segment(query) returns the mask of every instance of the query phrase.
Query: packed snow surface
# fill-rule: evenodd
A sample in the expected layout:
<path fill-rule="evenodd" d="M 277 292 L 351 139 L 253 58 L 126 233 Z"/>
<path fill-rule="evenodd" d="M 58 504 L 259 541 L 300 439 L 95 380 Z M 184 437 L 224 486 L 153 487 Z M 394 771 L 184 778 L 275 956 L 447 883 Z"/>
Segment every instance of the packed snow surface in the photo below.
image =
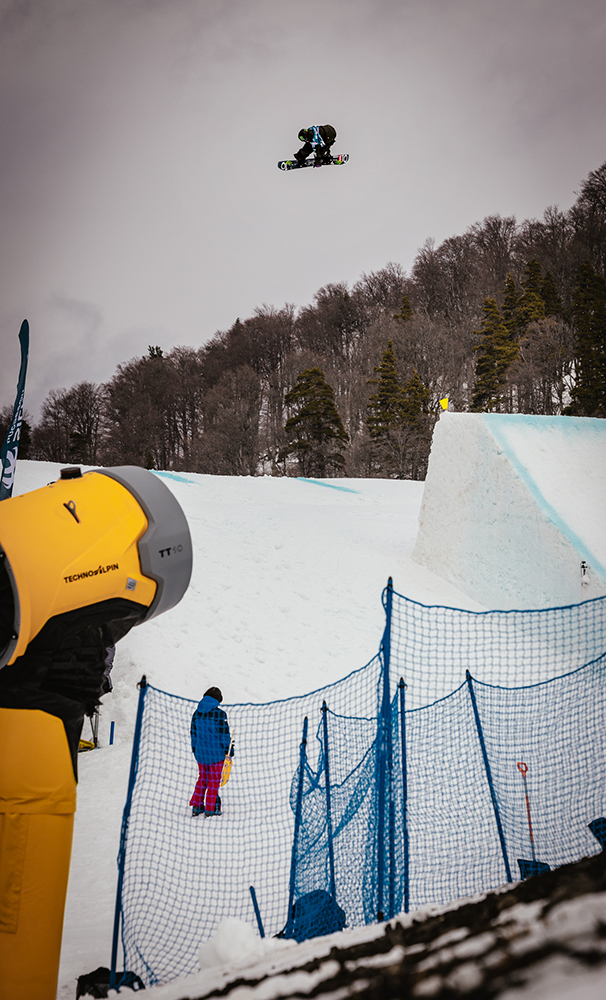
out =
<path fill-rule="evenodd" d="M 455 413 L 444 413 L 435 428 L 414 558 L 492 609 L 526 609 L 573 604 L 606 594 L 606 420 L 555 416 Z"/>
<path fill-rule="evenodd" d="M 196 701 L 211 683 L 221 686 L 225 702 L 262 702 L 301 694 L 335 681 L 369 661 L 378 650 L 384 623 L 380 593 L 391 575 L 395 590 L 420 603 L 479 610 L 492 606 L 487 596 L 483 605 L 440 575 L 446 569 L 438 558 L 431 569 L 412 560 L 424 484 L 407 481 L 214 477 L 191 474 L 157 473 L 177 497 L 188 519 L 194 547 L 194 567 L 190 587 L 178 607 L 131 632 L 119 645 L 113 673 L 114 689 L 101 708 L 100 750 L 79 755 L 80 775 L 72 866 L 67 902 L 58 998 L 73 1000 L 77 976 L 109 963 L 121 815 L 125 798 L 137 696 L 136 683 L 144 673 L 154 686 Z M 231 933 L 251 959 L 271 967 L 280 942 L 252 945 L 251 933 L 229 924 L 200 957 L 209 974 L 224 957 L 225 939 Z M 18 462 L 14 495 L 42 487 L 59 476 L 59 464 Z M 452 496 L 441 506 L 452 531 L 464 510 L 459 498 Z M 158 997 L 187 996 L 187 988 L 176 983 L 157 990 Z M 603 529 L 587 522 L 584 538 L 590 550 Z M 285 949 L 322 950 L 325 941 L 283 945 Z M 438 552 L 442 536 L 437 522 L 433 540 L 425 524 L 425 541 Z M 536 508 L 525 507 L 529 534 L 536 529 Z M 546 462 L 541 488 L 548 494 L 552 465 Z M 115 744 L 108 747 L 110 721 L 116 721 Z M 349 934 L 370 933 L 372 928 L 362 928 Z"/>
<path fill-rule="evenodd" d="M 190 587 L 178 607 L 135 629 L 119 643 L 113 673 L 114 691 L 103 700 L 100 728 L 101 750 L 79 755 L 80 777 L 72 864 L 65 919 L 59 997 L 74 1000 L 76 976 L 109 963 L 116 883 L 116 864 L 138 691 L 136 686 L 142 674 L 156 687 L 197 701 L 211 684 L 220 685 L 226 702 L 265 702 L 315 690 L 366 664 L 377 652 L 385 623 L 380 593 L 392 575 L 395 589 L 418 602 L 484 610 L 481 605 L 411 559 L 424 484 L 412 481 L 223 477 L 188 474 L 158 473 L 180 502 L 189 523 L 194 548 L 194 567 Z M 18 462 L 14 495 L 42 487 L 58 478 L 61 464 Z M 116 722 L 115 745 L 108 747 L 110 721 Z"/>

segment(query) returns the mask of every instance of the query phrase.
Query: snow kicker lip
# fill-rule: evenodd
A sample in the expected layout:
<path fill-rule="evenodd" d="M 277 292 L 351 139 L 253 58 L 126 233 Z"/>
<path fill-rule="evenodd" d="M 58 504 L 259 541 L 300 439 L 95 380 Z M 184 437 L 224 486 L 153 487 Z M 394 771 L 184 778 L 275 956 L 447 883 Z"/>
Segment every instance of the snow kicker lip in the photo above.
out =
<path fill-rule="evenodd" d="M 555 415 L 443 412 L 435 427 L 413 559 L 428 567 L 488 608 L 506 610 L 569 606 L 606 594 L 606 535 L 603 530 L 603 499 L 606 482 L 603 459 L 606 442 L 606 422 L 598 418 Z"/>

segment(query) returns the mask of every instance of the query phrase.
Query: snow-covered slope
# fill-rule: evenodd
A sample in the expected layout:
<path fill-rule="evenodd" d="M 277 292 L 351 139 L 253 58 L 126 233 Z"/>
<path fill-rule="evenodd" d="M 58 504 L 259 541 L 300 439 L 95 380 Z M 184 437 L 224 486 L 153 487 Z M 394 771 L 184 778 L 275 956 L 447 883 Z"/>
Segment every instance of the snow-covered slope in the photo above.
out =
<path fill-rule="evenodd" d="M 109 963 L 120 821 L 124 801 L 137 696 L 136 683 L 144 672 L 155 686 L 195 699 L 213 682 L 222 686 L 226 701 L 263 702 L 311 690 L 337 679 L 367 662 L 377 651 L 384 623 L 380 594 L 390 574 L 398 591 L 419 602 L 482 610 L 482 606 L 440 576 L 412 560 L 423 489 L 423 483 L 370 480 L 307 481 L 291 479 L 215 477 L 159 473 L 185 509 L 194 543 L 194 570 L 190 587 L 182 602 L 170 612 L 134 630 L 119 644 L 114 671 L 115 691 L 104 699 L 101 718 L 101 749 L 80 756 L 80 779 L 73 856 L 66 913 L 58 998 L 73 1000 L 77 976 Z M 57 478 L 60 465 L 21 461 L 17 469 L 16 493 L 36 489 Z M 109 724 L 116 721 L 116 745 L 108 747 Z M 291 946 L 312 956 L 319 943 Z"/>
<path fill-rule="evenodd" d="M 159 473 L 185 509 L 194 545 L 194 568 L 190 588 L 177 608 L 134 630 L 119 644 L 113 674 L 115 690 L 103 700 L 100 730 L 101 750 L 80 755 L 80 777 L 73 856 L 66 912 L 59 997 L 73 999 L 77 975 L 109 963 L 120 821 L 124 802 L 137 697 L 136 685 L 143 672 L 156 687 L 197 700 L 210 684 L 220 684 L 227 702 L 264 702 L 316 689 L 365 664 L 377 652 L 384 624 L 381 592 L 391 574 L 399 591 L 420 602 L 482 610 L 482 606 L 411 559 L 424 484 L 410 481 L 354 480 L 310 481 L 294 479 L 220 477 Z M 60 464 L 18 462 L 14 495 L 44 486 L 58 477 Z M 116 742 L 108 748 L 110 721 L 116 722 Z"/>
<path fill-rule="evenodd" d="M 419 533 L 413 555 L 416 560 L 493 609 L 536 608 L 573 604 L 606 594 L 606 420 L 587 418 L 445 412 L 436 425 L 422 505 Z"/>
<path fill-rule="evenodd" d="M 195 556 L 191 585 L 178 607 L 131 632 L 119 645 L 114 672 L 115 692 L 104 705 L 101 736 L 106 744 L 110 718 L 116 721 L 116 738 L 130 740 L 137 694 L 136 684 L 144 672 L 152 684 L 179 695 L 197 700 L 211 683 L 220 685 L 226 702 L 264 702 L 310 691 L 340 678 L 369 661 L 377 652 L 385 620 L 380 595 L 390 575 L 398 591 L 419 602 L 483 610 L 481 605 L 412 560 L 423 483 L 407 481 L 325 479 L 320 482 L 287 478 L 220 477 L 189 474 L 158 473 L 180 502 L 190 526 Z M 60 464 L 19 462 L 14 495 L 40 487 L 58 477 Z"/>

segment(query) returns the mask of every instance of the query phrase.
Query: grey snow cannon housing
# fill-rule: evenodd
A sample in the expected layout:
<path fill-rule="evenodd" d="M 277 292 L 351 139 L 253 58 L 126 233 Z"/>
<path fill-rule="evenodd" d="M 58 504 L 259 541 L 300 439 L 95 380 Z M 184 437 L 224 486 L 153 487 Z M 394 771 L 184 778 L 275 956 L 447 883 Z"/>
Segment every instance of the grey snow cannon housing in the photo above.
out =
<path fill-rule="evenodd" d="M 177 605 L 187 590 L 191 577 L 193 562 L 193 552 L 190 531 L 182 508 L 170 490 L 157 476 L 145 469 L 133 465 L 109 468 L 100 468 L 95 471 L 114 479 L 126 488 L 138 502 L 148 521 L 148 527 L 138 543 L 139 558 L 142 572 L 157 583 L 156 595 L 146 614 L 139 623 L 150 620 Z"/>

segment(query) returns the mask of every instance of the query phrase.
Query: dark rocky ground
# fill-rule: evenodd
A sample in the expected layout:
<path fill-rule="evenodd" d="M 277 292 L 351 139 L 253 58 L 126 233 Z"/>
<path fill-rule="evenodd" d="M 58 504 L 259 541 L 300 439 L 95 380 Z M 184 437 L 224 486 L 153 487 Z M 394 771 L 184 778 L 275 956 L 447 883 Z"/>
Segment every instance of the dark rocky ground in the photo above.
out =
<path fill-rule="evenodd" d="M 491 1000 L 513 988 L 536 982 L 555 959 L 563 963 L 569 976 L 584 970 L 604 968 L 604 994 L 606 998 L 606 850 L 599 854 L 489 894 L 476 901 L 467 901 L 434 915 L 391 920 L 372 940 L 331 948 L 329 953 L 276 975 L 254 979 L 242 975 L 210 993 L 196 993 L 190 1000 L 234 995 L 233 1000 L 245 1000 L 294 997 L 329 997 L 333 1000 L 354 996 L 364 1000 L 429 997 L 441 1000 L 464 997 L 468 1000 Z"/>

